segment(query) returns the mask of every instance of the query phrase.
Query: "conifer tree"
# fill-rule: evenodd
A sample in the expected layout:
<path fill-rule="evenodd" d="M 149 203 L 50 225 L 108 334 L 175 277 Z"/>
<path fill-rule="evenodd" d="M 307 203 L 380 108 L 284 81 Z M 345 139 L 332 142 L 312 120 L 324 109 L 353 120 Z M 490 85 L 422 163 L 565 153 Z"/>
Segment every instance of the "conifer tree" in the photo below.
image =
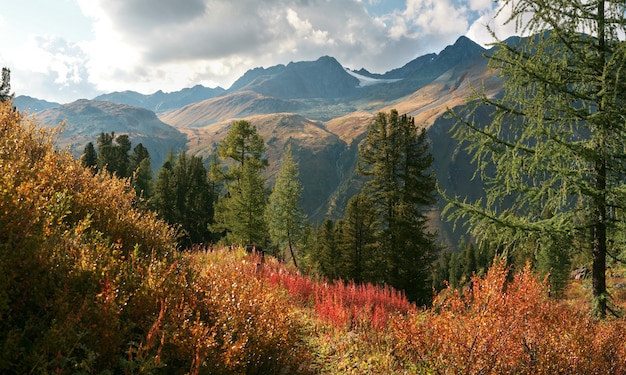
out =
<path fill-rule="evenodd" d="M 131 142 L 127 134 L 123 134 L 116 137 L 115 139 L 117 147 L 118 168 L 115 172 L 121 177 L 131 177 L 134 170 L 130 170 L 130 160 L 129 153 L 131 149 Z"/>
<path fill-rule="evenodd" d="M 81 156 L 81 163 L 84 167 L 89 168 L 97 172 L 98 158 L 93 142 L 89 142 L 85 147 L 82 155 Z"/>
<path fill-rule="evenodd" d="M 201 157 L 188 156 L 186 152 L 181 152 L 176 157 L 173 153 L 169 154 L 163 166 L 158 172 L 153 199 L 151 201 L 152 206 L 164 220 L 174 225 L 178 225 L 181 231 L 180 246 L 189 247 L 195 244 L 205 243 L 212 240 L 208 227 L 213 222 L 213 208 L 214 198 L 210 189 L 208 174 Z"/>
<path fill-rule="evenodd" d="M 225 233 L 224 242 L 228 244 L 242 245 L 249 244 L 255 244 L 264 245 L 268 237 L 267 227 L 264 214 L 268 195 L 265 189 L 265 180 L 254 165 L 254 163 L 246 163 L 239 175 L 239 181 L 230 182 L 227 186 L 227 194 L 216 202 L 215 209 L 215 223 L 210 226 L 211 230 Z"/>
<path fill-rule="evenodd" d="M 214 223 L 210 227 L 212 231 L 225 234 L 225 243 L 241 245 L 254 243 L 265 244 L 267 237 L 267 228 L 264 214 L 268 195 L 265 188 L 265 179 L 261 176 L 261 172 L 268 164 L 267 160 L 263 157 L 265 146 L 263 139 L 258 133 L 257 129 L 247 121 L 241 120 L 233 123 L 225 139 L 218 144 L 218 156 L 223 159 L 229 159 L 235 162 L 224 173 L 215 159 L 211 163 L 210 172 L 212 176 L 223 176 L 226 194 L 216 200 L 214 209 L 215 215 Z"/>
<path fill-rule="evenodd" d="M 149 198 L 153 195 L 153 180 L 152 169 L 149 152 L 143 145 L 141 142 L 133 148 L 133 153 L 130 155 L 128 169 L 131 179 L 131 183 L 138 197 Z"/>
<path fill-rule="evenodd" d="M 153 186 L 153 179 L 152 168 L 151 163 L 149 158 L 145 158 L 138 164 L 140 165 L 136 168 L 132 178 L 132 184 L 137 196 L 145 199 L 149 199 L 153 194 L 154 187 Z"/>
<path fill-rule="evenodd" d="M 135 172 L 141 162 L 145 159 L 150 157 L 149 151 L 144 147 L 142 143 L 138 143 L 133 149 L 133 153 L 129 156 L 129 160 L 128 169 L 131 174 Z"/>
<path fill-rule="evenodd" d="M 273 245 L 279 247 L 279 254 L 286 245 L 295 266 L 297 267 L 297 262 L 294 248 L 302 239 L 306 222 L 306 216 L 303 212 L 301 205 L 302 186 L 299 177 L 298 163 L 294 160 L 290 145 L 285 150 L 281 164 L 281 169 L 271 192 L 265 212 L 265 217 L 269 231 L 270 238 Z"/>
<path fill-rule="evenodd" d="M 626 166 L 624 162 L 626 130 L 623 113 L 626 102 L 625 80 L 623 72 L 626 61 L 626 44 L 622 41 L 626 28 L 626 3 L 613 1 L 524 0 L 504 0 L 503 4 L 514 10 L 507 22 L 517 25 L 518 32 L 533 36 L 514 44 L 499 43 L 489 62 L 490 67 L 499 71 L 504 81 L 503 96 L 495 98 L 480 94 L 469 112 L 457 114 L 459 121 L 455 136 L 466 145 L 478 168 L 478 174 L 487 185 L 486 199 L 473 202 L 450 198 L 449 219 L 467 218 L 470 231 L 481 240 L 509 250 L 538 247 L 540 252 L 552 243 L 569 250 L 579 244 L 591 254 L 594 309 L 599 317 L 605 316 L 608 307 L 605 270 L 607 254 L 613 253 L 610 239 L 623 229 L 623 222 L 616 221 L 624 207 Z M 488 105 L 495 110 L 491 123 L 476 123 L 472 113 L 481 105 Z"/>
<path fill-rule="evenodd" d="M 223 159 L 231 159 L 235 161 L 236 165 L 228 169 L 226 176 L 227 180 L 238 180 L 246 163 L 250 163 L 258 170 L 262 170 L 268 165 L 268 161 L 262 157 L 265 152 L 265 144 L 263 138 L 259 135 L 256 127 L 251 125 L 251 123 L 245 120 L 241 120 L 233 122 L 226 137 L 218 146 L 218 156 Z"/>
<path fill-rule="evenodd" d="M 315 251 L 312 255 L 317 272 L 322 275 L 334 280 L 340 277 L 339 269 L 340 257 L 338 246 L 338 238 L 340 234 L 333 219 L 327 218 L 317 230 L 316 235 L 317 239 Z"/>
<path fill-rule="evenodd" d="M 373 200 L 380 217 L 381 229 L 378 234 L 379 252 L 384 260 L 383 266 L 384 270 L 383 280 L 398 289 L 404 290 L 409 298 L 420 303 L 429 303 L 431 297 L 431 265 L 435 261 L 438 249 L 434 242 L 435 235 L 426 230 L 426 211 L 436 202 L 435 193 L 435 178 L 431 168 L 433 160 L 428 150 L 429 146 L 424 129 L 418 129 L 413 118 L 405 115 L 400 116 L 395 109 L 387 113 L 379 113 L 376 119 L 370 126 L 364 143 L 360 148 L 358 169 L 360 173 L 369 178 L 362 191 Z"/>
<path fill-rule="evenodd" d="M 100 170 L 104 170 L 121 178 L 126 177 L 130 177 L 129 170 L 129 157 L 128 153 L 131 149 L 131 144 L 128 135 L 124 134 L 116 137 L 114 132 L 108 133 L 102 132 L 97 140 L 98 169 Z"/>
<path fill-rule="evenodd" d="M 181 222 L 188 232 L 191 245 L 192 243 L 205 243 L 211 239 L 211 235 L 208 230 L 208 226 L 213 220 L 213 205 L 214 199 L 211 189 L 207 171 L 202 158 L 198 156 L 193 156 L 188 158 L 187 167 L 187 171 L 183 172 L 188 182 L 185 193 L 183 204 L 184 208 Z"/>
<path fill-rule="evenodd" d="M 176 224 L 178 221 L 178 217 L 176 213 L 176 190 L 174 174 L 175 156 L 173 152 L 169 152 L 163 165 L 158 171 L 154 189 L 154 195 L 151 201 L 152 208 L 159 214 L 160 218 L 171 224 Z"/>
<path fill-rule="evenodd" d="M 375 283 L 385 277 L 384 272 L 380 273 L 380 266 L 386 262 L 377 251 L 376 234 L 379 233 L 378 216 L 373 200 L 361 193 L 349 198 L 344 217 L 338 224 L 341 232 L 337 239 L 340 258 L 335 260 L 339 265 L 339 275 L 342 279 L 360 282 L 370 282 Z"/>

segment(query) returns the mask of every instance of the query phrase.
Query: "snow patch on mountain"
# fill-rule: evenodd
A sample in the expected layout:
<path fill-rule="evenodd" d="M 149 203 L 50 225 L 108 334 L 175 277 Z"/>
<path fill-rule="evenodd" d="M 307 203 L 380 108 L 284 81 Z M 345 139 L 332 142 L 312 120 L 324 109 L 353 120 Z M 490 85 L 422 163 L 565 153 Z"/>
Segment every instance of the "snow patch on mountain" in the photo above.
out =
<path fill-rule="evenodd" d="M 402 80 L 400 79 L 378 79 L 365 76 L 359 74 L 347 68 L 345 68 L 346 72 L 359 80 L 359 86 L 357 87 L 362 87 L 374 85 L 379 84 L 396 82 Z"/>

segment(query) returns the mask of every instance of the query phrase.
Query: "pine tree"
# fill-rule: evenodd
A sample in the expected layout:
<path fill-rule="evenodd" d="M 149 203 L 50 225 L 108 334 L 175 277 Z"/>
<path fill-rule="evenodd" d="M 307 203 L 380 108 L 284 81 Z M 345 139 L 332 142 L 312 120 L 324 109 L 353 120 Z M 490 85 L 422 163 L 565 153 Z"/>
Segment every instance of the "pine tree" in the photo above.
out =
<path fill-rule="evenodd" d="M 486 199 L 473 202 L 450 198 L 449 219 L 467 219 L 471 232 L 481 240 L 512 251 L 516 249 L 549 246 L 556 244 L 572 250 L 577 242 L 590 253 L 592 260 L 592 286 L 595 310 L 598 316 L 605 316 L 608 308 L 605 269 L 610 239 L 623 230 L 624 223 L 613 220 L 621 216 L 624 199 L 626 166 L 624 162 L 626 131 L 623 110 L 626 100 L 624 87 L 623 68 L 626 63 L 626 45 L 621 38 L 626 31 L 626 4 L 622 2 L 551 0 L 504 0 L 503 4 L 514 10 L 508 21 L 518 26 L 518 31 L 533 36 L 514 44 L 499 43 L 489 62 L 490 67 L 499 71 L 504 80 L 503 96 L 495 98 L 480 94 L 469 112 L 457 114 L 459 121 L 455 136 L 467 146 L 478 167 L 478 174 L 486 184 Z M 495 110 L 491 123 L 483 124 L 474 122 L 473 113 L 481 105 L 489 106 Z"/>
<path fill-rule="evenodd" d="M 128 153 L 132 147 L 128 135 L 124 134 L 116 137 L 114 132 L 107 133 L 102 132 L 97 140 L 98 152 L 98 170 L 104 170 L 121 178 L 126 177 L 130 177 L 129 170 L 129 157 Z"/>
<path fill-rule="evenodd" d="M 129 158 L 128 171 L 131 175 L 131 183 L 138 197 L 149 198 L 153 195 L 153 182 L 152 169 L 149 152 L 143 145 L 141 142 L 133 148 L 133 152 Z"/>
<path fill-rule="evenodd" d="M 177 224 L 179 219 L 176 211 L 176 188 L 174 175 L 175 157 L 171 151 L 167 157 L 163 165 L 158 171 L 154 189 L 154 195 L 151 201 L 152 208 L 159 214 L 160 218 L 171 224 Z"/>
<path fill-rule="evenodd" d="M 149 159 L 150 157 L 149 151 L 144 147 L 142 143 L 138 143 L 133 149 L 133 153 L 130 155 L 129 160 L 128 169 L 130 174 L 134 173 L 137 169 L 142 161 L 147 158 Z"/>
<path fill-rule="evenodd" d="M 264 187 L 266 182 L 253 163 L 246 163 L 239 177 L 239 181 L 230 182 L 227 186 L 227 194 L 216 202 L 215 209 L 215 223 L 210 227 L 212 231 L 226 232 L 224 243 L 237 245 L 254 244 L 265 245 L 268 235 L 267 227 L 264 215 L 267 199 L 267 193 Z"/>
<path fill-rule="evenodd" d="M 188 232 L 191 244 L 204 243 L 211 240 L 211 234 L 208 230 L 208 226 L 213 220 L 213 206 L 214 198 L 211 189 L 207 171 L 202 158 L 197 156 L 193 156 L 188 159 L 187 168 L 185 175 L 188 181 L 186 193 L 185 192 L 182 224 Z"/>
<path fill-rule="evenodd" d="M 201 157 L 188 156 L 186 152 L 181 152 L 177 156 L 172 153 L 169 154 L 163 166 L 158 173 L 155 188 L 154 196 L 151 201 L 153 207 L 163 219 L 171 224 L 179 226 L 180 232 L 179 246 L 188 248 L 194 245 L 212 241 L 212 237 L 208 229 L 209 225 L 213 222 L 213 210 L 214 198 L 211 191 L 208 174 Z"/>
<path fill-rule="evenodd" d="M 98 161 L 98 156 L 93 143 L 89 142 L 85 147 L 82 155 L 81 156 L 81 163 L 84 167 L 92 169 L 94 172 L 97 171 Z"/>
<path fill-rule="evenodd" d="M 97 140 L 98 171 L 106 170 L 110 173 L 114 173 L 118 169 L 117 162 L 117 151 L 115 146 L 113 143 L 115 136 L 114 132 L 108 133 L 102 132 L 99 136 Z"/>
<path fill-rule="evenodd" d="M 316 269 L 318 273 L 331 279 L 332 280 L 339 278 L 340 273 L 339 272 L 340 255 L 338 247 L 338 238 L 340 234 L 334 221 L 328 218 L 327 218 L 318 229 L 316 234 L 317 240 L 313 263 L 316 264 Z"/>
<path fill-rule="evenodd" d="M 340 234 L 337 239 L 337 244 L 340 256 L 338 268 L 340 277 L 346 280 L 353 280 L 357 282 L 370 282 L 375 283 L 385 276 L 380 271 L 380 265 L 385 263 L 385 259 L 381 259 L 376 247 L 376 236 L 379 231 L 378 224 L 378 214 L 373 200 L 361 193 L 354 196 L 349 200 L 344 217 L 338 224 Z"/>
<path fill-rule="evenodd" d="M 117 146 L 118 169 L 116 171 L 117 175 L 121 177 L 131 177 L 134 171 L 130 169 L 130 160 L 129 153 L 131 149 L 131 142 L 127 134 L 123 134 L 116 137 L 115 139 Z"/>
<path fill-rule="evenodd" d="M 153 186 L 153 179 L 152 168 L 150 158 L 144 158 L 139 164 L 135 170 L 132 179 L 132 184 L 137 196 L 145 199 L 149 199 L 153 194 L 154 187 Z"/>
<path fill-rule="evenodd" d="M 253 126 L 247 120 L 241 120 L 233 122 L 226 137 L 218 146 L 218 156 L 223 159 L 231 159 L 235 161 L 237 165 L 229 168 L 225 179 L 238 181 L 246 163 L 252 163 L 254 168 L 258 170 L 262 170 L 268 165 L 268 161 L 262 157 L 265 152 L 265 144 L 263 139 L 258 133 L 257 128 Z"/>
<path fill-rule="evenodd" d="M 429 146 L 425 131 L 417 128 L 412 117 L 404 115 L 400 116 L 395 109 L 387 113 L 379 113 L 376 119 L 370 126 L 364 143 L 359 150 L 358 172 L 369 178 L 364 187 L 363 192 L 373 200 L 380 217 L 382 228 L 378 236 L 379 250 L 384 260 L 384 281 L 398 289 L 404 290 L 409 298 L 420 303 L 429 303 L 431 296 L 431 267 L 439 250 L 434 241 L 435 235 L 427 231 L 426 226 L 427 221 L 426 212 L 436 201 L 435 194 L 435 178 L 431 168 L 433 159 L 428 150 Z"/>
<path fill-rule="evenodd" d="M 210 173 L 213 177 L 223 176 L 225 194 L 217 199 L 214 209 L 215 215 L 214 223 L 210 227 L 211 231 L 224 234 L 226 243 L 241 245 L 256 243 L 264 245 L 268 237 L 264 213 L 267 202 L 267 193 L 265 189 L 265 180 L 261 175 L 261 171 L 269 164 L 263 157 L 265 146 L 263 139 L 258 133 L 256 128 L 247 121 L 241 120 L 233 123 L 225 139 L 218 144 L 218 157 L 225 159 L 230 159 L 236 163 L 230 166 L 224 173 L 216 159 L 211 160 Z"/>
<path fill-rule="evenodd" d="M 286 245 L 295 266 L 297 267 L 297 262 L 294 248 L 303 238 L 306 221 L 306 216 L 303 212 L 301 205 L 302 186 L 299 177 L 298 163 L 294 160 L 290 146 L 288 146 L 284 153 L 281 163 L 281 169 L 270 194 L 268 204 L 265 211 L 265 219 L 267 223 L 272 244 L 282 250 Z M 279 249 L 279 253 L 284 252 Z"/>

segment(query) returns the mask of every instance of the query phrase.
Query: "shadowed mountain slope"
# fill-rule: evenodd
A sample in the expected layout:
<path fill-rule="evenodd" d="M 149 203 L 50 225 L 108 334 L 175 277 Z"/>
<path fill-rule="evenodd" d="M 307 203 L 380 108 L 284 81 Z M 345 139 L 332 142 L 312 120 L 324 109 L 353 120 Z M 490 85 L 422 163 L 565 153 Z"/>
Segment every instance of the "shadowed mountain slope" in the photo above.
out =
<path fill-rule="evenodd" d="M 302 205 L 305 212 L 312 218 L 320 213 L 324 214 L 328 198 L 340 184 L 343 178 L 343 170 L 341 169 L 342 157 L 346 150 L 346 145 L 340 138 L 326 129 L 323 123 L 311 120 L 299 115 L 287 113 L 277 113 L 275 114 L 257 115 L 245 118 L 249 122 L 258 129 L 259 133 L 265 141 L 267 149 L 266 156 L 269 161 L 269 167 L 265 174 L 271 185 L 280 168 L 279 162 L 286 147 L 290 144 L 295 160 L 299 163 L 300 177 L 303 187 L 303 194 Z M 188 139 L 188 149 L 191 154 L 207 157 L 216 152 L 218 143 L 224 139 L 233 121 L 223 121 L 202 127 L 190 128 L 181 128 L 182 132 L 186 134 Z"/>
<path fill-rule="evenodd" d="M 223 95 L 225 90 L 220 87 L 214 88 L 208 88 L 201 85 L 196 85 L 190 88 L 186 88 L 176 92 L 166 93 L 160 90 L 150 95 L 146 95 L 131 91 L 115 92 L 98 96 L 92 100 L 99 101 L 106 101 L 116 103 L 129 105 L 148 109 L 157 113 L 163 112 L 174 109 L 193 103 L 218 96 Z"/>
<path fill-rule="evenodd" d="M 152 111 L 127 105 L 82 99 L 74 102 L 38 112 L 36 118 L 45 126 L 56 126 L 65 121 L 58 142 L 59 147 L 68 148 L 76 156 L 82 154 L 85 145 L 89 142 L 95 143 L 99 134 L 103 132 L 114 132 L 118 134 L 128 134 L 133 147 L 141 143 L 147 148 L 150 154 L 153 168 L 157 168 L 161 166 L 169 150 L 178 150 L 185 147 L 186 136 L 173 127 L 160 121 Z"/>

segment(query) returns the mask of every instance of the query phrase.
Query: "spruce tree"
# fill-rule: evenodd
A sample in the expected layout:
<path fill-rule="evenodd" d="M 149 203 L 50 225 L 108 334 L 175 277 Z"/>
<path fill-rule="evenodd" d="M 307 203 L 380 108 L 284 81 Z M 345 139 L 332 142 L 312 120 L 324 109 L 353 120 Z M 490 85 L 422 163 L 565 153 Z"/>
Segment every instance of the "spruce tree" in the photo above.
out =
<path fill-rule="evenodd" d="M 98 157 L 93 143 L 89 142 L 85 147 L 82 155 L 81 156 L 81 163 L 84 167 L 92 169 L 94 172 L 97 171 L 98 161 Z"/>
<path fill-rule="evenodd" d="M 306 223 L 306 217 L 301 207 L 302 184 L 299 178 L 299 171 L 297 162 L 294 160 L 290 146 L 288 146 L 283 155 L 280 172 L 272 189 L 265 212 L 265 217 L 269 231 L 270 238 L 273 246 L 277 246 L 280 254 L 286 245 L 295 266 L 297 267 L 296 255 L 293 248 L 302 240 Z"/>
<path fill-rule="evenodd" d="M 375 283 L 385 277 L 384 272 L 380 272 L 380 266 L 385 264 L 385 259 L 381 259 L 380 255 L 377 251 L 376 235 L 379 231 L 378 222 L 378 214 L 373 200 L 361 193 L 349 198 L 344 217 L 338 224 L 341 233 L 337 237 L 337 245 L 339 253 L 338 266 L 338 273 L 341 278 L 347 280 L 353 280 L 357 282 L 370 282 Z"/>
<path fill-rule="evenodd" d="M 170 151 L 163 165 L 158 171 L 154 189 L 154 195 L 151 201 L 152 208 L 159 214 L 160 218 L 171 224 L 175 224 L 178 223 L 178 217 L 176 207 L 176 189 L 174 173 L 174 167 L 176 162 L 174 154 Z"/>
<path fill-rule="evenodd" d="M 369 178 L 362 191 L 373 200 L 380 217 L 381 229 L 378 234 L 379 252 L 384 260 L 382 266 L 384 270 L 383 280 L 398 289 L 404 290 L 410 299 L 419 303 L 429 303 L 431 296 L 431 267 L 439 250 L 434 241 L 436 236 L 428 231 L 426 213 L 436 201 L 435 177 L 431 169 L 433 159 L 430 153 L 425 131 L 416 126 L 413 118 L 405 115 L 400 116 L 395 109 L 387 113 L 380 113 L 370 126 L 365 141 L 360 148 L 358 169 L 360 173 Z"/>
<path fill-rule="evenodd" d="M 316 270 L 318 273 L 331 279 L 336 279 L 340 276 L 339 271 L 340 256 L 338 248 L 338 238 L 340 233 L 333 219 L 327 218 L 317 230 L 316 235 L 317 239 L 315 251 L 312 256 L 313 258 L 313 262 L 316 266 Z"/>
<path fill-rule="evenodd" d="M 152 196 L 153 190 L 153 181 L 152 170 L 149 152 L 143 145 L 141 142 L 133 148 L 133 153 L 129 156 L 128 172 L 131 178 L 131 183 L 138 197 L 149 198 Z"/>
<path fill-rule="evenodd" d="M 520 33 L 533 36 L 514 44 L 498 43 L 494 53 L 489 58 L 489 66 L 499 71 L 504 81 L 503 95 L 495 98 L 479 94 L 469 112 L 459 113 L 455 137 L 466 145 L 478 168 L 477 174 L 486 184 L 486 199 L 473 202 L 450 197 L 449 218 L 467 220 L 471 233 L 481 240 L 510 251 L 525 248 L 537 248 L 539 253 L 546 253 L 545 247 L 555 244 L 571 252 L 578 245 L 591 254 L 594 309 L 599 317 L 605 316 L 608 308 L 605 269 L 607 255 L 615 251 L 610 245 L 611 239 L 623 230 L 624 223 L 614 219 L 621 217 L 626 188 L 625 179 L 626 130 L 623 116 L 626 94 L 623 71 L 626 64 L 626 44 L 622 41 L 626 28 L 626 3 L 613 1 L 527 0 L 504 0 L 504 5 L 513 10 L 508 22 L 517 25 Z M 472 114 L 482 104 L 495 109 L 491 123 L 477 123 Z"/>

